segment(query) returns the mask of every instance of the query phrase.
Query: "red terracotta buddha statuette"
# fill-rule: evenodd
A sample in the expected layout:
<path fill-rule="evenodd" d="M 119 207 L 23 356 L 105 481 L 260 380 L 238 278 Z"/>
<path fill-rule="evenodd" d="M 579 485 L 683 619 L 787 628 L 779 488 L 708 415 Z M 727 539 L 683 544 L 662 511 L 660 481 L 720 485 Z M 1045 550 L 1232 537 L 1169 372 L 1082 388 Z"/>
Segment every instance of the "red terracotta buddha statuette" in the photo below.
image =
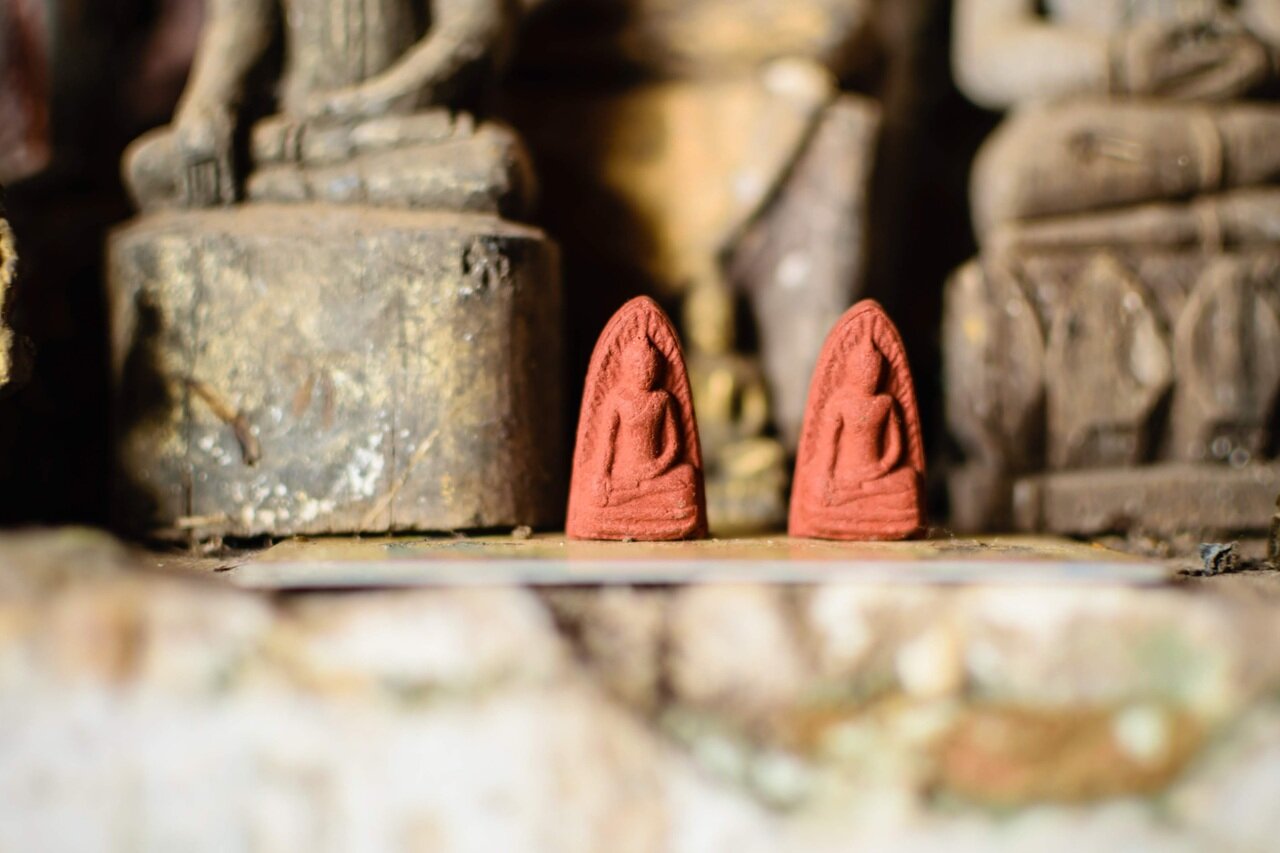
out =
<path fill-rule="evenodd" d="M 790 509 L 789 534 L 796 536 L 846 540 L 902 539 L 920 533 L 926 525 L 922 497 L 925 462 L 917 405 L 905 352 L 896 328 L 878 303 L 866 299 L 845 312 L 825 342 L 811 384 L 800 440 Z"/>
<path fill-rule="evenodd" d="M 706 517 L 702 462 L 689 382 L 681 350 L 671 322 L 654 301 L 641 296 L 626 303 L 608 323 L 594 349 L 586 379 L 575 448 L 566 526 L 568 537 L 579 539 L 677 540 L 706 536 Z"/>

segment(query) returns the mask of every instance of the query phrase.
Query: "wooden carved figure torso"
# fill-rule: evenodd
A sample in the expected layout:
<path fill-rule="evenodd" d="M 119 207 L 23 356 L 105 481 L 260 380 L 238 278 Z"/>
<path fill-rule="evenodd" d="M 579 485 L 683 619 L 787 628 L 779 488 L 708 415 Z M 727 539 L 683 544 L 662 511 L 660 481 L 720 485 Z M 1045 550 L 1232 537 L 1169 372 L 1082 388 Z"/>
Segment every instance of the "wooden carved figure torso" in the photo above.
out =
<path fill-rule="evenodd" d="M 701 458 L 686 372 L 674 332 L 656 304 L 644 297 L 626 304 L 606 327 L 595 350 L 585 388 L 576 447 L 566 529 L 571 538 L 655 540 L 692 538 L 706 534 Z"/>
<path fill-rule="evenodd" d="M 282 90 L 282 106 L 285 113 L 301 113 L 308 97 L 361 83 L 386 70 L 422 35 L 421 24 L 410 0 L 282 0 L 285 41 L 287 48 Z"/>
<path fill-rule="evenodd" d="M 510 0 L 208 0 L 200 47 L 174 121 L 135 140 L 124 160 L 124 179 L 140 209 L 213 207 L 242 201 L 276 203 L 312 202 L 521 215 L 530 205 L 531 177 L 521 142 L 507 126 L 478 119 L 467 111 L 478 105 L 510 47 L 519 11 Z M 284 66 L 279 81 L 279 111 L 253 124 L 246 158 L 239 158 L 235 141 L 250 83 L 260 83 L 249 72 L 276 41 L 283 40 Z"/>
<path fill-rule="evenodd" d="M 1014 115 L 987 142 L 975 163 L 972 182 L 974 220 L 980 243 L 989 249 L 994 230 L 1040 218 L 1077 214 L 1273 183 L 1280 172 L 1272 147 L 1259 143 L 1274 136 L 1280 123 L 1272 107 L 1232 105 L 1276 77 L 1272 56 L 1280 43 L 1280 5 L 1268 0 L 1051 0 L 1042 11 L 1033 0 L 956 0 L 955 77 L 970 99 L 991 109 L 1014 109 Z M 1133 223 L 1118 222 L 1109 229 L 1116 242 L 1149 242 Z"/>
<path fill-rule="evenodd" d="M 903 348 L 891 323 L 878 304 L 865 300 L 846 313 L 826 341 L 811 387 L 799 451 L 791 509 L 790 534 L 835 539 L 898 539 L 920 532 L 924 525 L 921 489 L 924 461 L 914 395 Z"/>

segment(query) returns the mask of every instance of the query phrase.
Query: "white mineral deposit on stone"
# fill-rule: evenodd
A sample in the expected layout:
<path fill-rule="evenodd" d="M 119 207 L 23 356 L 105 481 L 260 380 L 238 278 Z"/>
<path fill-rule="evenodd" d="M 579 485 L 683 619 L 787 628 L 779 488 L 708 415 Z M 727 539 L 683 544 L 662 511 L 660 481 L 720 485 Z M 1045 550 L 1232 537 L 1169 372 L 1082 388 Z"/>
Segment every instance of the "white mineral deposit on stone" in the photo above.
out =
<path fill-rule="evenodd" d="M 999 648 L 993 643 L 982 640 L 973 640 L 968 643 L 965 653 L 965 659 L 969 673 L 975 680 L 982 681 L 992 680 L 998 676 L 1004 664 L 1003 656 Z"/>
<path fill-rule="evenodd" d="M 335 505 L 335 501 L 328 499 L 317 500 L 312 498 L 304 490 L 295 494 L 294 499 L 299 506 L 299 520 L 304 523 L 311 522 L 322 514 L 326 514 L 332 511 Z"/>
<path fill-rule="evenodd" d="M 806 764 L 794 755 L 778 750 L 765 750 L 754 757 L 750 764 L 748 781 L 752 789 L 768 804 L 783 808 L 796 806 L 807 796 L 813 785 L 812 774 Z"/>
<path fill-rule="evenodd" d="M 211 434 L 206 434 L 205 438 L 209 441 L 209 448 L 202 447 L 204 440 L 198 443 L 219 466 L 227 467 L 233 464 L 242 465 L 243 461 L 238 449 L 234 454 L 230 452 Z"/>
<path fill-rule="evenodd" d="M 930 630 L 899 648 L 895 656 L 895 668 L 899 681 L 905 692 L 923 698 L 936 698 L 957 692 L 963 683 L 964 669 L 960 649 L 953 632 L 944 625 Z"/>
<path fill-rule="evenodd" d="M 872 647 L 874 636 L 862 606 L 867 598 L 865 591 L 852 584 L 822 586 L 814 591 L 808 601 L 808 627 L 815 635 L 819 667 L 824 675 L 833 676 L 853 671 L 863 660 Z"/>
<path fill-rule="evenodd" d="M 255 477 L 251 484 L 252 494 L 252 500 L 254 504 L 260 505 L 266 502 L 269 498 L 272 492 L 272 483 L 266 474 Z"/>
<path fill-rule="evenodd" d="M 343 482 L 351 494 L 361 497 L 373 497 L 380 481 L 385 463 L 385 456 L 379 449 L 383 440 L 383 434 L 379 432 L 370 435 L 364 447 L 357 446 L 352 453 L 352 459 L 344 469 Z"/>
<path fill-rule="evenodd" d="M 690 744 L 693 756 L 698 765 L 718 779 L 741 785 L 745 782 L 748 765 L 748 758 L 746 745 L 724 734 L 718 733 L 706 733 L 699 736 Z"/>
<path fill-rule="evenodd" d="M 1114 717 L 1112 728 L 1113 736 L 1122 750 L 1136 760 L 1143 763 L 1155 763 L 1165 756 L 1169 743 L 1169 726 L 1167 716 L 1160 708 L 1151 706 L 1134 706 L 1123 710 Z"/>

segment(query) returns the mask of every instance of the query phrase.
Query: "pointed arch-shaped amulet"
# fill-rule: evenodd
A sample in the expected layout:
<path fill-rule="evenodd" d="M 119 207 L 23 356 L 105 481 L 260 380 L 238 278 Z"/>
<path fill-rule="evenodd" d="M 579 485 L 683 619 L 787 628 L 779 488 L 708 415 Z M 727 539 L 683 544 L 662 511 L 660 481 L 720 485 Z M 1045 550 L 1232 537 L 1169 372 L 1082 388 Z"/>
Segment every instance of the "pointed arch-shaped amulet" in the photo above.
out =
<path fill-rule="evenodd" d="M 677 335 L 668 317 L 652 299 L 639 296 L 623 305 L 606 325 L 593 352 L 586 379 L 575 446 L 566 527 L 570 539 L 671 540 L 706 537 L 707 529 L 703 467 L 689 380 Z"/>
<path fill-rule="evenodd" d="M 848 310 L 838 321 L 824 343 L 811 383 L 800 439 L 789 516 L 789 533 L 793 536 L 845 540 L 894 540 L 919 535 L 926 527 L 923 497 L 925 462 L 917 403 L 904 347 L 895 325 L 877 302 L 865 299 Z"/>

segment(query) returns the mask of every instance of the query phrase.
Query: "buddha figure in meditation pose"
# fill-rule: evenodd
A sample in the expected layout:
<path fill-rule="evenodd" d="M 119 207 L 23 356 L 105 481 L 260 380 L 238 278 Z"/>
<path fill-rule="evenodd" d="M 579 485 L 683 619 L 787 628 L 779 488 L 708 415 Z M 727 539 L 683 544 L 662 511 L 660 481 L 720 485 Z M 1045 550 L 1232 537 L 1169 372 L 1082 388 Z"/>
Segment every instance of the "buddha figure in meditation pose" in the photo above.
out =
<path fill-rule="evenodd" d="M 137 139 L 125 158 L 125 180 L 141 209 L 207 207 L 238 201 L 360 203 L 380 206 L 521 214 L 531 185 L 519 139 L 504 126 L 476 122 L 464 109 L 473 108 L 511 39 L 515 15 L 505 0 L 209 0 L 200 47 L 173 123 Z M 251 73 L 272 45 L 278 31 L 283 31 L 284 53 L 277 114 L 257 122 L 249 135 L 246 168 L 239 163 L 239 132 L 246 114 Z"/>
<path fill-rule="evenodd" d="M 205 18 L 191 72 L 171 123 L 136 139 L 125 155 L 122 172 L 141 214 L 111 234 L 106 281 L 113 329 L 121 520 L 165 535 L 191 516 L 203 520 L 194 537 L 559 526 L 563 499 L 560 342 L 563 336 L 558 257 L 554 243 L 528 219 L 532 181 L 520 139 L 508 127 L 481 118 L 514 35 L 521 0 L 204 0 Z"/>
<path fill-rule="evenodd" d="M 1039 529 L 1085 534 L 1136 527 L 1164 531 L 1196 526 L 1235 530 L 1266 527 L 1280 471 L 1271 461 L 1280 370 L 1280 110 L 1276 102 L 1280 48 L 1280 2 L 1253 0 L 955 0 L 954 69 L 958 85 L 977 104 L 1011 113 L 978 153 L 971 177 L 971 207 L 980 255 L 958 271 L 947 286 L 944 343 L 948 425 L 964 460 L 949 473 L 953 524 L 958 529 Z"/>
<path fill-rule="evenodd" d="M 736 350 L 733 334 L 733 303 L 722 289 L 712 286 L 693 286 L 683 300 L 683 338 L 689 347 L 686 356 L 694 403 L 699 414 L 699 433 L 706 464 L 705 476 L 709 519 L 719 534 L 785 527 L 787 509 L 786 487 L 790 471 L 788 452 L 778 437 L 769 434 L 770 398 L 760 362 Z"/>
<path fill-rule="evenodd" d="M 566 529 L 572 538 L 660 540 L 681 539 L 704 535 L 706 526 L 700 450 L 693 418 L 688 380 L 675 337 L 657 305 L 640 297 L 624 307 L 606 329 L 594 353 L 584 395 Z"/>
<path fill-rule="evenodd" d="M 923 458 L 915 402 L 904 353 L 887 316 L 872 302 L 861 302 L 847 313 L 826 343 L 811 388 L 802 435 L 792 499 L 790 530 L 791 535 L 838 539 L 900 539 L 923 529 L 922 489 Z"/>

